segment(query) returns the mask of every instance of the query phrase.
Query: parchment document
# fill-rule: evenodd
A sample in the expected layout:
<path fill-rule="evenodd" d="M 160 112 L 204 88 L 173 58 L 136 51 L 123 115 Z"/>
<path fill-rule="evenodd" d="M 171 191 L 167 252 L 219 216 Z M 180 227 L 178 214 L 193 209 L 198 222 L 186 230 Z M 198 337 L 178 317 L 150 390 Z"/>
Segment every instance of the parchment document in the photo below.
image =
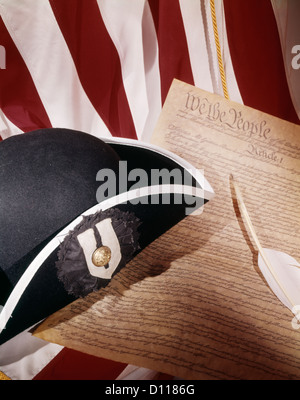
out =
<path fill-rule="evenodd" d="M 104 290 L 77 301 L 47 319 L 35 334 L 40 337 L 68 347 L 103 357 L 152 369 L 186 379 L 300 379 L 300 331 L 292 327 L 292 313 L 278 300 L 264 280 L 257 266 L 257 254 L 240 214 L 229 177 L 232 173 L 238 182 L 254 226 L 263 246 L 285 252 L 300 261 L 300 127 L 230 101 L 175 80 L 172 85 L 153 136 L 153 143 L 172 151 L 202 170 L 215 191 L 215 197 L 205 206 L 202 215 L 190 215 L 153 243 L 120 272 Z"/>

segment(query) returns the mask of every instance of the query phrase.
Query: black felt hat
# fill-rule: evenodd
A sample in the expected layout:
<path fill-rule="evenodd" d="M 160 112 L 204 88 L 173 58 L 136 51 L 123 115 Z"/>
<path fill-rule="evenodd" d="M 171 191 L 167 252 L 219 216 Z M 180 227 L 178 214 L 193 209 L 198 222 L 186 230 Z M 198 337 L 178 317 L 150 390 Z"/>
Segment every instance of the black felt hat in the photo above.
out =
<path fill-rule="evenodd" d="M 0 306 L 0 344 L 39 322 L 54 312 L 78 298 L 107 285 L 114 275 L 141 250 L 192 211 L 200 207 L 213 196 L 213 190 L 202 174 L 196 174 L 191 165 L 177 156 L 160 148 L 138 141 L 118 138 L 100 139 L 86 133 L 65 129 L 53 129 L 40 130 L 11 137 L 0 143 Z M 170 182 L 163 182 L 166 177 L 170 178 Z"/>

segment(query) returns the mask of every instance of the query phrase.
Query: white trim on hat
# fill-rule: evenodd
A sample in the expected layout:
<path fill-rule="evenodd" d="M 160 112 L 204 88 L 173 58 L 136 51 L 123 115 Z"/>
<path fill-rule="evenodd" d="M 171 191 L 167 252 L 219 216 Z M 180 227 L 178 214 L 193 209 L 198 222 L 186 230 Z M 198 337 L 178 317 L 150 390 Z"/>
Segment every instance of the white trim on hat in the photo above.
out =
<path fill-rule="evenodd" d="M 137 147 L 153 151 L 166 157 L 178 163 L 182 167 L 186 169 L 198 182 L 205 192 L 208 197 L 204 197 L 208 200 L 210 200 L 209 193 L 214 193 L 213 189 L 205 177 L 201 173 L 199 176 L 199 171 L 190 163 L 176 154 L 161 147 L 138 140 L 133 139 L 121 138 L 116 138 L 112 137 L 108 138 L 104 137 L 100 139 L 109 144 L 120 144 L 124 145 Z"/>
<path fill-rule="evenodd" d="M 51 240 L 36 257 L 31 263 L 17 283 L 10 295 L 0 314 L 0 334 L 5 329 L 6 325 L 10 318 L 22 295 L 38 270 L 48 257 L 60 244 L 64 239 L 65 236 L 79 224 L 84 216 L 91 215 L 97 212 L 106 210 L 120 204 L 147 196 L 151 195 L 168 194 L 178 194 L 194 196 L 203 199 L 210 200 L 214 195 L 213 191 L 208 191 L 201 188 L 183 185 L 154 185 L 140 188 L 128 191 L 107 199 L 84 212 L 83 214 L 74 220 Z"/>

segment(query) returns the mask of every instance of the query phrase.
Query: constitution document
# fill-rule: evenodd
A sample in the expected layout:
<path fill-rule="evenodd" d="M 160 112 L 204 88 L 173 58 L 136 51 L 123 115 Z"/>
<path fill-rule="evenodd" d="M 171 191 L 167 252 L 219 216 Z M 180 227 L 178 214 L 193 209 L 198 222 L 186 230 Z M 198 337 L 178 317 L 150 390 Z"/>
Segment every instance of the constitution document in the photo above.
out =
<path fill-rule="evenodd" d="M 35 335 L 62 345 L 105 358 L 149 368 L 185 379 L 300 379 L 300 330 L 292 325 L 293 314 L 275 296 L 259 270 L 257 250 L 243 221 L 230 179 L 231 173 L 239 184 L 251 219 L 263 247 L 270 248 L 287 253 L 300 262 L 300 127 L 261 112 L 230 101 L 174 79 L 153 135 L 152 142 L 181 156 L 202 171 L 214 190 L 216 196 L 205 205 L 202 214 L 191 214 L 145 249 L 116 276 L 105 289 L 77 301 L 49 317 L 36 331 Z"/>

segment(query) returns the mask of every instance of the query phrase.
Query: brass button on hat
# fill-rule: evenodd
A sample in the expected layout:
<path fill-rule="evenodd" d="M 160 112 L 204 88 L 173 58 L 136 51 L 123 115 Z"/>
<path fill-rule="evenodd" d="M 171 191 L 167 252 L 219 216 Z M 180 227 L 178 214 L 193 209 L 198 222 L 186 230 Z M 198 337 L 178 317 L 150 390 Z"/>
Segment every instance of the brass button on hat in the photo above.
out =
<path fill-rule="evenodd" d="M 92 261 L 95 266 L 100 267 L 107 265 L 111 258 L 111 251 L 109 247 L 107 246 L 101 246 L 94 251 L 92 257 Z"/>

